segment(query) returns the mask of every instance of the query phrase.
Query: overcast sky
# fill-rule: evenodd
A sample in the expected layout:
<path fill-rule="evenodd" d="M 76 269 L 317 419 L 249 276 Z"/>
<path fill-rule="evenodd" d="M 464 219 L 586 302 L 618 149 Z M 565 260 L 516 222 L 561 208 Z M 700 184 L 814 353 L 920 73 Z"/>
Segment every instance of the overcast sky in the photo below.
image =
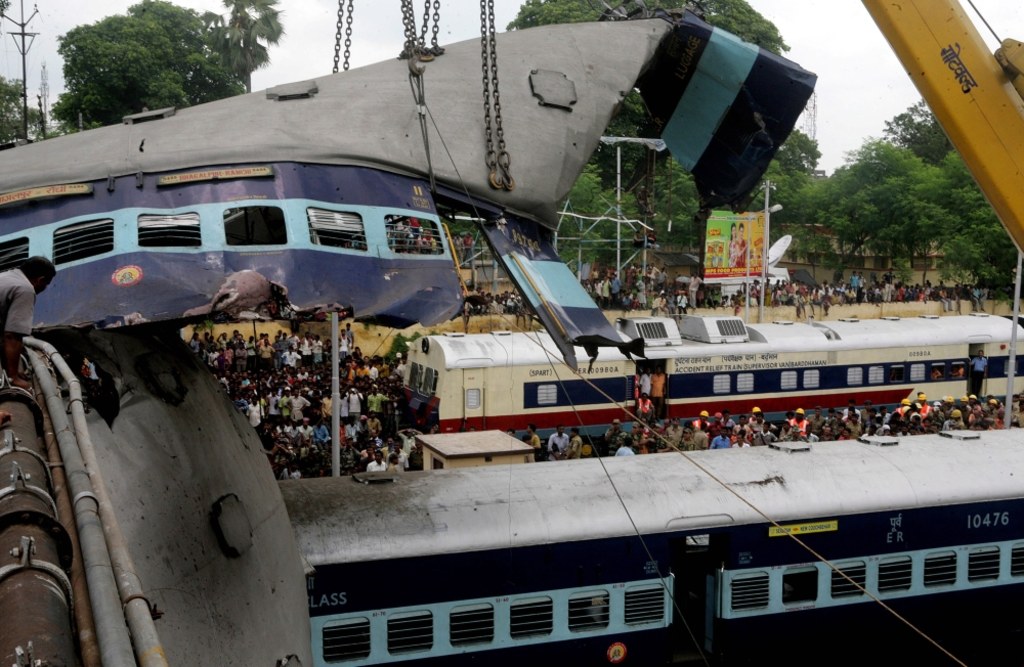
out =
<path fill-rule="evenodd" d="M 830 173 L 845 162 L 847 153 L 860 147 L 866 139 L 883 135 L 884 123 L 914 104 L 920 98 L 888 45 L 859 0 L 747 0 L 758 11 L 777 26 L 791 50 L 785 55 L 817 75 L 815 135 L 823 155 L 820 166 Z M 337 4 L 332 0 L 279 0 L 284 11 L 285 39 L 271 51 L 272 65 L 253 74 L 254 90 L 326 74 L 332 70 Z M 51 105 L 63 89 L 62 62 L 57 53 L 57 38 L 79 24 L 95 22 L 113 14 L 124 13 L 136 0 L 36 0 L 39 10 L 25 31 L 38 34 L 27 55 L 30 104 L 39 91 L 43 64 L 47 67 Z M 401 49 L 403 34 L 398 0 L 354 0 L 352 63 L 353 67 L 395 57 Z M 442 0 L 440 43 L 479 38 L 479 0 Z M 1024 3 L 1020 0 L 973 0 L 1000 38 L 1024 39 Z M 21 80 L 21 56 L 10 33 L 19 29 L 5 19 L 0 54 L 0 76 Z M 496 0 L 496 23 L 500 31 L 513 19 L 521 3 L 517 0 Z M 197 10 L 223 13 L 220 0 L 176 0 L 175 4 Z M 22 1 L 26 19 L 33 13 L 32 0 L 12 0 L 10 12 L 19 23 Z M 980 22 L 976 23 L 995 49 L 996 42 Z M 800 128 L 809 134 L 812 128 L 806 123 Z"/>

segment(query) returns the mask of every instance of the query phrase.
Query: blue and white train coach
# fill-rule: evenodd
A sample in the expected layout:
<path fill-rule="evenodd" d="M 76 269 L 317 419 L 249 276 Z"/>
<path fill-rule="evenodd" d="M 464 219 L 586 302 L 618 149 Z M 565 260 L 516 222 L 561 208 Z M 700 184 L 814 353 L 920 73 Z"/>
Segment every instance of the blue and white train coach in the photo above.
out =
<path fill-rule="evenodd" d="M 756 405 L 772 420 L 797 407 L 845 407 L 851 398 L 858 404 L 894 405 L 923 391 L 932 400 L 946 395 L 963 396 L 969 392 L 969 358 L 981 350 L 990 361 L 982 392 L 1005 397 L 1012 325 L 1009 319 L 981 314 L 963 316 L 829 320 L 809 323 L 781 322 L 747 325 L 738 317 L 631 318 L 618 320 L 618 329 L 626 339 L 644 338 L 647 359 L 628 359 L 615 350 L 603 350 L 591 367 L 581 366 L 579 375 L 563 364 L 546 333 L 437 334 L 420 339 L 410 352 L 404 385 L 412 419 L 424 430 L 437 423 L 442 431 L 523 429 L 531 422 L 548 432 L 558 424 L 582 426 L 596 436 L 614 419 L 629 420 L 622 408 L 634 399 L 637 369 L 661 367 L 666 372 L 666 417 L 695 418 L 702 410 L 747 413 Z M 1024 389 L 1024 357 L 1017 357 L 1016 390 Z M 585 350 L 577 349 L 577 358 L 586 359 Z"/>
<path fill-rule="evenodd" d="M 1024 586 L 1024 443 L 1017 431 L 989 431 L 971 440 L 939 436 L 807 445 L 801 451 L 757 448 L 405 473 L 390 482 L 366 485 L 345 478 L 287 481 L 280 484 L 308 570 L 309 607 L 314 657 L 317 667 L 408 662 L 431 664 L 662 664 L 687 655 L 718 663 L 832 664 L 913 657 L 920 664 L 942 664 L 949 658 L 925 636 L 959 658 L 987 665 L 1021 654 L 1024 617 L 1017 611 Z"/>

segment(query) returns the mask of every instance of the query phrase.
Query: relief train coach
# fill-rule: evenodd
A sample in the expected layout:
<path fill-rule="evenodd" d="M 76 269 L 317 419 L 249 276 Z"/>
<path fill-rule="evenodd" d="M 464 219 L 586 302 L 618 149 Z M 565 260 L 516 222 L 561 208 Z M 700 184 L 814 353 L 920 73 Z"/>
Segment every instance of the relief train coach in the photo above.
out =
<path fill-rule="evenodd" d="M 954 664 L 917 633 L 922 632 L 968 664 L 992 664 L 1021 653 L 1024 618 L 1014 610 L 1024 591 L 1024 454 L 1019 431 L 998 431 L 849 441 L 571 461 L 556 465 L 507 465 L 404 473 L 382 483 L 360 484 L 350 478 L 304 479 L 279 483 L 305 563 L 314 666 L 407 663 L 442 665 L 654 665 L 703 652 L 713 664 L 896 664 Z"/>
<path fill-rule="evenodd" d="M 665 368 L 667 417 L 694 418 L 703 410 L 746 414 L 756 405 L 772 420 L 797 407 L 845 407 L 849 399 L 893 406 L 922 392 L 932 398 L 968 395 L 969 358 L 981 350 L 990 359 L 983 393 L 1005 397 L 1012 325 L 1009 319 L 981 314 L 963 316 L 832 320 L 823 322 L 746 324 L 738 317 L 694 316 L 620 319 L 616 326 L 625 338 L 644 338 L 646 359 L 629 359 L 614 350 L 603 350 L 589 369 L 581 366 L 579 376 L 564 365 L 546 333 L 449 334 L 426 336 L 412 344 L 404 382 L 412 420 L 421 430 L 438 423 L 442 432 L 466 429 L 522 429 L 532 422 L 544 431 L 559 425 L 581 425 L 593 435 L 601 434 L 613 419 L 630 420 L 621 407 L 633 402 L 637 367 Z M 1015 390 L 1024 389 L 1024 364 L 1017 358 Z"/>

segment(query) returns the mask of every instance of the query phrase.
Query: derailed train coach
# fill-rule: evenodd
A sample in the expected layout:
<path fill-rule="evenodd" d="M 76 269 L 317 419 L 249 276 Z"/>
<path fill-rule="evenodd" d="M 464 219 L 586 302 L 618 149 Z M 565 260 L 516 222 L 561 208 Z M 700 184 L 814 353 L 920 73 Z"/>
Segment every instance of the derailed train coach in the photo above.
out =
<path fill-rule="evenodd" d="M 1003 612 L 1024 590 L 1024 541 L 1019 514 L 1024 510 L 1024 488 L 1016 472 L 1024 461 L 1017 432 L 992 431 L 951 438 L 936 435 L 713 451 L 405 473 L 367 485 L 345 478 L 284 482 L 281 486 L 309 572 L 307 583 L 315 665 L 412 663 L 513 665 L 534 659 L 549 664 L 660 664 L 685 658 L 721 664 L 761 664 L 771 655 L 788 664 L 862 664 L 867 660 L 911 659 L 938 665 L 947 651 L 961 659 L 991 664 L 1020 650 L 1021 618 Z"/>
<path fill-rule="evenodd" d="M 549 338 L 543 332 L 429 335 L 412 343 L 404 380 L 410 420 L 423 430 L 437 424 L 443 432 L 470 429 L 524 429 L 529 422 L 547 431 L 559 424 L 577 426 L 598 436 L 614 418 L 627 422 L 637 393 L 636 378 L 640 368 L 665 370 L 665 417 L 694 418 L 703 410 L 743 414 L 758 406 L 770 420 L 796 408 L 845 407 L 851 398 L 859 405 L 893 406 L 922 392 L 931 399 L 969 394 L 969 359 L 980 351 L 989 358 L 983 393 L 1005 397 L 1013 326 L 1009 319 L 979 313 L 961 316 L 831 320 L 808 323 L 790 322 L 751 324 L 732 316 L 637 317 L 618 320 L 617 327 L 624 338 L 643 338 L 646 358 L 632 360 L 613 350 L 603 351 L 594 363 L 574 371 L 561 363 Z M 1017 358 L 1015 391 L 1024 390 L 1024 360 Z"/>

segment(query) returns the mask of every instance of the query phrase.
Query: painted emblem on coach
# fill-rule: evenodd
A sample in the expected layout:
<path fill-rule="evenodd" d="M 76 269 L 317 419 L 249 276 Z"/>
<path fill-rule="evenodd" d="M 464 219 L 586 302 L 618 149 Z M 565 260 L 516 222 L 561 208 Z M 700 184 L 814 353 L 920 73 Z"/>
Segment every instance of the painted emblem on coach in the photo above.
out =
<path fill-rule="evenodd" d="M 112 284 L 122 287 L 128 287 L 133 286 L 141 281 L 143 277 L 143 272 L 142 268 L 136 265 L 129 265 L 118 269 L 112 274 L 111 278 Z"/>
<path fill-rule="evenodd" d="M 614 642 L 607 650 L 607 658 L 610 664 L 619 664 L 623 662 L 627 655 L 627 649 L 625 644 L 621 642 Z"/>

